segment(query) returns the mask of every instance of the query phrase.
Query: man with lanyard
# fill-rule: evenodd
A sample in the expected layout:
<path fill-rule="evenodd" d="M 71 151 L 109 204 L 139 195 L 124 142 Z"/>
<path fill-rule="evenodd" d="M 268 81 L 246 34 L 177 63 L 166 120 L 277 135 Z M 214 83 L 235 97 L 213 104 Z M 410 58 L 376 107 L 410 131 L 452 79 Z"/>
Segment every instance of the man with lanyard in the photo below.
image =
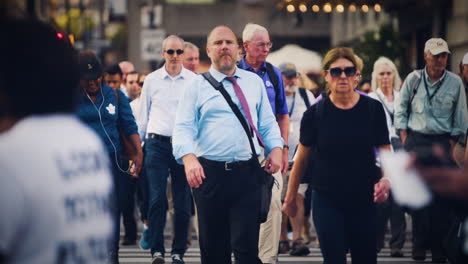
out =
<path fill-rule="evenodd" d="M 293 160 L 299 140 L 299 134 L 300 125 L 304 112 L 314 103 L 315 99 L 312 93 L 304 88 L 298 86 L 298 78 L 299 74 L 296 69 L 295 65 L 291 63 L 284 63 L 278 66 L 281 71 L 284 84 L 290 120 L 289 139 L 290 148 L 288 153 L 289 167 L 288 172 L 283 177 L 283 181 L 284 185 L 281 194 L 281 200 L 284 201 L 287 189 L 287 184 L 289 179 L 290 169 L 292 168 Z M 289 252 L 290 247 L 287 235 L 287 228 L 288 218 L 283 211 L 280 240 L 279 253 L 289 253 L 294 256 L 304 256 L 310 253 L 308 246 L 305 245 L 301 236 L 302 227 L 304 223 L 304 203 L 305 193 L 308 187 L 308 183 L 300 183 L 298 194 L 296 201 L 298 212 L 295 217 L 289 217 L 293 233 L 293 241 L 291 251 Z"/>
<path fill-rule="evenodd" d="M 408 75 L 401 90 L 400 97 L 395 106 L 395 126 L 400 132 L 400 136 L 406 150 L 420 152 L 424 149 L 429 153 L 432 148 L 433 144 L 441 144 L 446 153 L 452 153 L 453 147 L 459 136 L 467 130 L 468 120 L 465 91 L 460 77 L 445 69 L 450 51 L 446 42 L 439 38 L 432 38 L 425 43 L 424 56 L 426 67 L 422 70 L 417 70 Z M 432 249 L 432 262 L 442 262 L 446 260 L 442 247 L 443 238 L 447 234 L 450 222 L 448 205 L 444 204 L 436 197 L 432 203 L 427 207 L 413 212 L 413 260 L 424 260 L 426 256 L 426 249 Z"/>
<path fill-rule="evenodd" d="M 272 46 L 267 29 L 259 25 L 248 23 L 243 31 L 243 44 L 246 54 L 238 63 L 239 68 L 256 73 L 263 81 L 265 85 L 270 103 L 280 129 L 281 135 L 284 141 L 282 165 L 282 170 L 274 175 L 279 186 L 273 185 L 272 200 L 267 221 L 261 225 L 259 241 L 259 256 L 263 263 L 276 263 L 277 259 L 281 222 L 281 202 L 282 174 L 286 174 L 288 167 L 288 150 L 289 116 L 284 91 L 284 86 L 280 70 L 265 61 L 268 55 Z"/>

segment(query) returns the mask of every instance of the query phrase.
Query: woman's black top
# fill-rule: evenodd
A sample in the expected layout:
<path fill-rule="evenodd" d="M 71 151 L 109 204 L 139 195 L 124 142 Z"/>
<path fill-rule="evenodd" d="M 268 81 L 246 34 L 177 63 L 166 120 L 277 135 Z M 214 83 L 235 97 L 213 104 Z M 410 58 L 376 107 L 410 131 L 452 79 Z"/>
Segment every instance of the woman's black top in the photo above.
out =
<path fill-rule="evenodd" d="M 328 97 L 310 107 L 305 113 L 301 122 L 300 139 L 301 144 L 311 148 L 310 158 L 307 173 L 310 173 L 310 184 L 314 190 L 326 194 L 331 198 L 336 201 L 338 206 L 352 207 L 369 205 L 373 203 L 373 185 L 380 179 L 380 170 L 375 164 L 375 151 L 378 146 L 390 144 L 389 137 L 384 110 L 380 102 L 369 97 L 361 95 L 359 100 L 353 108 L 344 110 L 336 107 Z"/>

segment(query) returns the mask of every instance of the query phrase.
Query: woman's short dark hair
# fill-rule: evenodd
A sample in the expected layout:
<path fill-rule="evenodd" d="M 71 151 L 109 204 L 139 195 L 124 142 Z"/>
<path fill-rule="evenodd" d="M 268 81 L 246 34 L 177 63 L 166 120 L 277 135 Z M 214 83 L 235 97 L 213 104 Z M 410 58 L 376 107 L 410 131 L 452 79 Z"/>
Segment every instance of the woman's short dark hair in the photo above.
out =
<path fill-rule="evenodd" d="M 21 118 L 32 114 L 63 113 L 73 112 L 77 101 L 79 88 L 79 76 L 77 54 L 65 35 L 59 33 L 50 26 L 36 20 L 4 18 L 0 22 L 0 31 L 6 39 L 0 42 L 0 49 L 2 61 L 0 65 L 0 95 L 3 105 L 1 111 L 9 116 Z"/>

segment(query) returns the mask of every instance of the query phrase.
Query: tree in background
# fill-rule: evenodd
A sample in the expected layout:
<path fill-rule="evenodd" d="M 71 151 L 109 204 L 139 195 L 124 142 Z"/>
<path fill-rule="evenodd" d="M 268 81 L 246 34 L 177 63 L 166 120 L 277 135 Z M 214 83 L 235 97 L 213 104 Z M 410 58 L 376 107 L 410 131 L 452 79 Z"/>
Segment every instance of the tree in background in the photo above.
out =
<path fill-rule="evenodd" d="M 404 60 L 405 49 L 407 45 L 406 41 L 403 40 L 399 33 L 394 30 L 390 24 L 382 25 L 377 31 L 365 33 L 360 39 L 355 41 L 352 45 L 357 55 L 363 59 L 364 66 L 362 79 L 371 79 L 371 74 L 373 70 L 373 64 L 379 57 L 384 56 L 388 58 L 394 62 L 401 74 L 402 69 L 401 65 Z"/>

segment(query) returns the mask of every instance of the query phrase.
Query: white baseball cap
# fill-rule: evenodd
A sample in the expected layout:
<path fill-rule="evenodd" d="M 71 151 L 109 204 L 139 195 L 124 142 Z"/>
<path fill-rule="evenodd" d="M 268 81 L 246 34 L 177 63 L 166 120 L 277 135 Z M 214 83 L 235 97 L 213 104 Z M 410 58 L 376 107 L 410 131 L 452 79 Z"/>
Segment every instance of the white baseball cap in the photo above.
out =
<path fill-rule="evenodd" d="M 448 48 L 447 42 L 441 38 L 432 38 L 427 41 L 426 41 L 424 50 L 425 52 L 429 51 L 432 55 L 437 55 L 445 52 L 450 54 L 450 52 Z"/>
<path fill-rule="evenodd" d="M 462 64 L 464 65 L 468 65 L 468 51 L 464 56 L 462 60 Z"/>

